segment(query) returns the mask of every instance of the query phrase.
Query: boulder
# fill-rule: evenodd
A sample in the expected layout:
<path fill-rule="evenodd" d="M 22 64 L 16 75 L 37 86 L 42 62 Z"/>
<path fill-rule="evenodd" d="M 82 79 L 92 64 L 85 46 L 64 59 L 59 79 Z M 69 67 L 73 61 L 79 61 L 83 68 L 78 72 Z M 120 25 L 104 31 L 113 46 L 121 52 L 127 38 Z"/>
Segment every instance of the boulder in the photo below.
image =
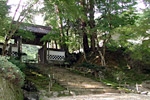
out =
<path fill-rule="evenodd" d="M 0 75 L 0 100 L 23 100 L 23 94 L 21 88 L 20 88 L 17 86 L 13 84 L 12 84 L 8 81 L 2 77 Z"/>

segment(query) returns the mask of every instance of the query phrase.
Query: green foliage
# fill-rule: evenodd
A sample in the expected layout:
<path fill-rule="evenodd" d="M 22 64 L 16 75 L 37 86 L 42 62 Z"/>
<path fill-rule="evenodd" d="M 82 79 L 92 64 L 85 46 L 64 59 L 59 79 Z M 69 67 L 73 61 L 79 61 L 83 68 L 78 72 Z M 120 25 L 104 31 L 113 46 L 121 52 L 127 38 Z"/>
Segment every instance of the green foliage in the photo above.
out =
<path fill-rule="evenodd" d="M 54 30 L 50 31 L 50 33 L 44 36 L 41 40 L 42 41 L 48 41 L 55 40 L 55 41 L 60 39 L 61 37 L 60 38 L 60 33 L 58 29 L 52 29 Z"/>
<path fill-rule="evenodd" d="M 146 64 L 150 64 L 150 48 L 149 47 L 145 47 L 144 44 L 142 45 L 138 45 L 134 46 L 134 48 L 129 52 L 132 52 L 131 55 L 132 58 L 136 60 L 138 60 L 144 62 Z"/>
<path fill-rule="evenodd" d="M 104 70 L 106 68 L 104 66 L 100 66 L 93 64 L 85 62 L 84 62 L 77 67 L 83 67 L 96 70 L 99 71 L 100 70 Z"/>
<path fill-rule="evenodd" d="M 113 75 L 117 82 L 118 80 L 119 84 L 120 82 L 124 83 L 126 80 L 126 76 L 124 72 L 122 71 L 115 71 L 117 72 L 113 73 Z"/>
<path fill-rule="evenodd" d="M 100 4 L 97 4 L 97 6 L 99 10 L 102 14 L 97 20 L 98 24 L 97 24 L 101 31 L 102 30 L 104 33 L 105 31 L 109 32 L 113 29 L 118 27 L 121 26 L 127 25 L 130 24 L 134 24 L 135 20 L 137 17 L 135 13 L 133 12 L 135 11 L 133 7 L 133 5 L 137 4 L 135 3 L 137 2 L 132 1 L 120 1 L 116 0 L 112 1 L 107 1 L 103 0 L 101 1 L 97 0 L 97 2 Z"/>
<path fill-rule="evenodd" d="M 112 41 L 108 43 L 107 42 L 106 46 L 108 49 L 108 50 L 112 51 L 116 51 L 120 48 L 119 45 L 114 41 Z"/>
<path fill-rule="evenodd" d="M 6 17 L 5 16 L 8 12 L 9 6 L 6 5 L 7 1 L 5 0 L 1 0 L 0 3 L 0 18 Z"/>
<path fill-rule="evenodd" d="M 135 25 L 130 25 L 123 27 L 118 30 L 121 34 L 122 33 L 120 37 L 121 38 L 120 41 L 122 47 L 127 47 L 127 52 L 132 52 L 130 53 L 131 55 L 132 59 L 139 60 L 145 63 L 146 64 L 150 64 L 149 61 L 150 63 L 149 57 L 150 59 L 150 37 L 149 39 L 150 35 L 149 33 L 150 27 L 149 28 L 150 20 L 150 9 L 146 9 L 142 14 L 142 16 L 141 14 L 138 20 L 137 20 Z M 128 42 L 129 39 L 133 41 L 132 42 Z M 136 41 L 140 43 L 133 42 Z"/>
<path fill-rule="evenodd" d="M 53 85 L 51 89 L 53 91 L 62 91 L 66 89 L 60 85 L 61 84 L 56 83 L 54 84 Z"/>
<path fill-rule="evenodd" d="M 140 75 L 137 71 L 137 70 L 132 69 L 130 70 L 121 70 L 124 71 L 126 79 L 125 81 L 130 84 L 135 83 L 133 84 L 138 83 L 142 83 L 142 81 L 149 80 L 150 79 L 148 75 L 146 76 L 147 75 L 140 73 Z"/>
<path fill-rule="evenodd" d="M 25 79 L 23 72 L 22 73 L 18 67 L 7 60 L 6 57 L 2 56 L 0 58 L 0 75 L 5 78 L 5 79 L 9 81 L 13 84 L 21 87 L 24 83 L 24 79 Z"/>
<path fill-rule="evenodd" d="M 104 84 L 108 85 L 109 84 L 114 87 L 118 87 L 120 85 L 118 84 L 123 84 L 125 83 L 130 84 L 141 83 L 142 81 L 149 80 L 150 78 L 148 74 L 147 76 L 144 74 L 136 72 L 138 71 L 134 69 L 127 69 L 127 67 L 122 65 L 119 65 L 121 66 L 117 69 L 113 68 L 113 66 L 105 66 L 107 67 L 96 66 L 96 65 L 84 62 L 85 63 L 80 64 L 82 65 L 76 66 L 80 68 L 85 68 L 92 69 L 94 71 L 101 71 L 103 73 L 104 77 L 105 78 L 101 81 L 105 83 Z M 90 76 L 91 78 L 91 76 L 87 74 L 86 76 Z M 76 73 L 79 73 L 77 70 Z M 81 70 L 78 71 L 83 71 Z M 83 70 L 84 71 L 85 71 L 87 70 Z M 80 72 L 82 73 L 84 72 Z M 96 76 L 95 78 L 97 78 Z M 93 76 L 92 77 L 93 79 Z"/>
<path fill-rule="evenodd" d="M 134 24 L 128 24 L 125 21 L 126 25 L 120 26 L 115 28 L 112 32 L 113 32 L 115 36 L 115 34 L 120 34 L 119 37 L 119 39 L 115 40 L 110 40 L 108 44 L 107 44 L 109 47 L 114 46 L 118 47 L 119 46 L 125 48 L 126 53 L 130 54 L 130 57 L 135 60 L 141 61 L 141 62 L 146 64 L 150 64 L 149 62 L 150 62 L 149 58 L 150 52 L 150 33 L 149 35 L 150 31 L 149 32 L 150 28 L 149 26 L 150 22 L 150 9 L 148 8 L 146 9 L 145 9 L 143 13 L 139 14 L 138 13 L 138 18 L 136 13 L 135 15 L 134 12 L 125 12 L 120 15 L 120 16 L 124 17 L 122 18 L 125 19 L 129 17 L 129 16 L 133 16 L 131 17 L 134 18 L 129 21 L 129 22 L 133 22 L 131 21 L 134 19 Z M 122 16 L 127 16 L 125 17 Z M 124 20 L 126 21 L 128 20 Z"/>
<path fill-rule="evenodd" d="M 0 0 L 0 24 L 1 22 L 0 27 L 0 36 L 4 36 L 6 31 L 8 30 L 9 22 L 10 18 L 9 20 L 9 17 L 7 17 L 8 12 L 9 14 L 9 10 L 10 6 L 7 5 L 7 1 L 6 0 L 2 0 L 1 2 Z"/>
<path fill-rule="evenodd" d="M 14 35 L 21 36 L 22 36 L 23 39 L 34 40 L 35 36 L 35 34 L 34 36 L 31 32 L 19 29 L 18 28 L 18 32 Z"/>
<path fill-rule="evenodd" d="M 39 47 L 34 45 L 22 44 L 22 52 L 26 53 L 27 55 L 27 59 L 35 59 L 37 56 L 38 51 Z"/>
<path fill-rule="evenodd" d="M 73 0 L 60 0 L 62 1 L 57 0 L 53 1 L 45 0 L 44 2 L 44 6 L 41 10 L 41 11 L 44 15 L 45 16 L 45 20 L 46 24 L 51 26 L 53 30 L 46 36 L 41 40 L 44 40 L 49 41 L 53 40 L 57 41 L 55 42 L 61 45 L 61 46 L 65 46 L 71 50 L 69 51 L 73 51 L 72 48 L 77 50 L 79 47 L 78 40 L 79 39 L 74 36 L 75 33 L 79 34 L 78 33 L 79 29 L 77 29 L 78 25 L 80 28 L 80 26 L 77 21 L 82 17 L 82 18 L 85 17 L 83 12 L 83 8 L 80 6 L 79 1 Z"/>
<path fill-rule="evenodd" d="M 50 91 L 48 90 L 50 79 L 47 73 L 40 70 L 38 67 L 32 66 L 33 67 L 29 67 L 27 68 L 26 66 L 26 70 L 25 68 L 24 72 L 26 75 L 26 79 L 30 81 L 35 84 L 35 85 L 38 89 L 39 90 L 43 89 L 47 91 Z M 54 80 L 52 80 L 52 84 L 51 91 L 62 91 L 66 89 L 63 87 Z M 29 64 L 28 66 L 30 66 Z M 49 74 L 49 71 L 48 72 Z"/>
<path fill-rule="evenodd" d="M 41 10 L 42 14 L 43 12 L 45 16 L 45 19 L 46 23 L 52 25 L 53 28 L 57 28 L 60 26 L 57 24 L 61 24 L 58 22 L 61 20 L 57 19 L 60 17 L 64 22 L 69 19 L 69 20 L 73 21 L 77 19 L 76 18 L 77 16 L 81 16 L 82 14 L 80 9 L 82 8 L 76 4 L 78 2 L 75 0 L 68 0 L 70 1 L 64 0 L 60 0 L 62 1 L 57 0 L 53 1 L 45 0 L 44 5 L 45 5 Z"/>
<path fill-rule="evenodd" d="M 21 61 L 14 58 L 15 57 L 11 57 L 7 60 L 10 62 L 15 65 L 23 72 L 24 68 L 25 70 L 26 65 L 24 63 L 20 62 Z"/>

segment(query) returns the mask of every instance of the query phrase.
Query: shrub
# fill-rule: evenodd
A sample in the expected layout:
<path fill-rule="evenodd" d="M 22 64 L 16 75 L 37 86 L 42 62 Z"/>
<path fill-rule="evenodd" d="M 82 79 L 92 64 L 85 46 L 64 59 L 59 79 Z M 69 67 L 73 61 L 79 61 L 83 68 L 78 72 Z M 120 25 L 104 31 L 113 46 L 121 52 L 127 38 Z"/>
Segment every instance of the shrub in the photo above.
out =
<path fill-rule="evenodd" d="M 9 81 L 13 84 L 21 87 L 24 83 L 24 79 L 25 79 L 23 72 L 15 65 L 8 61 L 6 57 L 2 56 L 0 56 L 0 75 L 4 78 Z"/>
<path fill-rule="evenodd" d="M 20 68 L 21 72 L 22 71 L 25 69 L 26 65 L 24 63 L 20 62 L 21 61 L 14 58 L 15 57 L 11 57 L 7 60 L 9 61 L 15 65 L 19 68 Z"/>
<path fill-rule="evenodd" d="M 100 66 L 93 64 L 85 62 L 84 62 L 78 66 L 76 67 L 83 67 L 95 70 L 99 70 L 97 71 L 101 70 L 104 70 L 106 68 L 104 66 Z"/>

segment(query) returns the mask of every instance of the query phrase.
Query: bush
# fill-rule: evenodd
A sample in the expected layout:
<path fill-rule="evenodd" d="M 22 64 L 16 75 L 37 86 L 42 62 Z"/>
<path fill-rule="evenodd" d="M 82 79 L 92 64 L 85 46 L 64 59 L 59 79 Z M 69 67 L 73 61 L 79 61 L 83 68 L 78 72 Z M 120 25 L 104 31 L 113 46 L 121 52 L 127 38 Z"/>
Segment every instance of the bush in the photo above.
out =
<path fill-rule="evenodd" d="M 9 61 L 15 65 L 19 68 L 20 68 L 21 72 L 22 71 L 25 69 L 26 65 L 24 63 L 20 62 L 21 61 L 14 58 L 15 57 L 11 57 L 7 60 Z"/>
<path fill-rule="evenodd" d="M 4 78 L 9 81 L 13 84 L 21 87 L 24 83 L 25 77 L 22 71 L 15 65 L 8 61 L 6 57 L 2 56 L 0 56 L 0 75 Z"/>
<path fill-rule="evenodd" d="M 83 67 L 95 70 L 100 71 L 100 70 L 104 70 L 106 68 L 104 66 L 100 66 L 93 64 L 85 62 L 84 62 L 78 66 L 76 67 Z"/>

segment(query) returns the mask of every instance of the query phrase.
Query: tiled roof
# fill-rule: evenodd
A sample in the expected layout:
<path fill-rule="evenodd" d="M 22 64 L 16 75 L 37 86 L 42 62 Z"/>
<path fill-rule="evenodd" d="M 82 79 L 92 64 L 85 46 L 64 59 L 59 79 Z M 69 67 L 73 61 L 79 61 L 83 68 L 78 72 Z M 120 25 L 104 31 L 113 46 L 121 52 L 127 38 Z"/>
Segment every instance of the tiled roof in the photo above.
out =
<path fill-rule="evenodd" d="M 50 32 L 51 28 L 51 27 L 46 26 L 38 25 L 29 24 L 21 23 L 20 28 L 21 29 L 25 30 L 36 33 L 46 34 Z M 16 24 L 16 22 L 12 22 L 15 24 Z"/>
<path fill-rule="evenodd" d="M 32 32 L 37 33 L 41 33 L 46 34 L 50 32 L 51 28 L 49 27 L 36 25 L 32 25 L 34 26 L 26 26 L 22 27 L 22 29 Z"/>

